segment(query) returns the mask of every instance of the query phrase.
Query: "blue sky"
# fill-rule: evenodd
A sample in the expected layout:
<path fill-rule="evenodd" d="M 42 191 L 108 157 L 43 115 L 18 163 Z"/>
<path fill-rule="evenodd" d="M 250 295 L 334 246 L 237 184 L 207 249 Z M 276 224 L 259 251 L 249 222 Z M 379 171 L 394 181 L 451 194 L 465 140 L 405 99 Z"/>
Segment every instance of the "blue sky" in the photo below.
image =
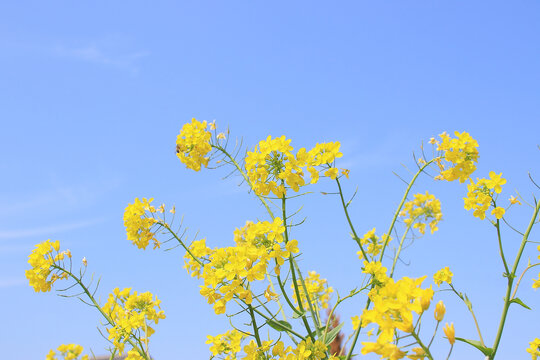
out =
<path fill-rule="evenodd" d="M 469 131 L 480 143 L 479 177 L 494 169 L 509 180 L 502 195 L 506 198 L 518 190 L 530 201 L 534 189 L 527 177 L 528 170 L 539 179 L 540 89 L 540 5 L 533 1 L 468 1 L 232 2 L 105 2 L 32 1 L 0 3 L 0 109 L 1 115 L 0 150 L 0 305 L 5 311 L 1 341 L 5 358 L 26 360 L 43 358 L 50 348 L 74 341 L 101 354 L 106 344 L 97 331 L 99 315 L 75 299 L 58 298 L 54 293 L 35 294 L 24 278 L 27 256 L 35 243 L 56 238 L 78 258 L 87 257 L 90 271 L 102 277 L 99 293 L 102 299 L 116 286 L 157 293 L 168 316 L 157 328 L 152 350 L 156 359 L 207 358 L 206 336 L 227 330 L 227 318 L 215 316 L 198 292 L 198 282 L 189 278 L 182 267 L 182 252 L 141 252 L 126 241 L 122 218 L 124 207 L 136 197 L 153 197 L 185 214 L 185 225 L 215 246 L 231 244 L 233 230 L 251 219 L 264 217 L 263 210 L 235 177 L 223 181 L 226 171 L 188 171 L 174 155 L 174 142 L 181 125 L 193 118 L 215 120 L 250 148 L 268 135 L 290 137 L 295 149 L 324 141 L 341 141 L 344 155 L 338 165 L 351 168 L 351 179 L 344 184 L 346 193 L 360 192 L 350 211 L 359 232 L 386 228 L 404 187 L 391 171 L 410 177 L 402 165 L 413 166 L 412 152 L 431 137 L 445 131 Z M 441 198 L 445 218 L 437 234 L 420 239 L 405 253 L 399 276 L 430 275 L 445 265 L 453 267 L 456 285 L 472 299 L 488 343 L 493 342 L 504 295 L 504 281 L 493 228 L 463 210 L 464 185 L 431 182 L 427 177 L 419 182 L 416 192 L 431 191 Z M 319 195 L 318 191 L 335 191 L 333 183 L 325 182 L 315 187 L 302 212 L 308 219 L 303 227 L 293 230 L 303 252 L 303 270 L 317 270 L 341 293 L 345 294 L 359 282 L 360 266 L 336 197 Z M 538 313 L 513 306 L 498 358 L 528 358 L 524 350 L 538 334 Z M 448 293 L 436 294 L 447 303 L 447 320 L 454 322 L 458 336 L 475 338 L 474 328 L 465 307 Z M 527 274 L 519 296 L 531 307 L 540 306 L 539 294 L 529 287 L 535 273 Z M 531 213 L 525 206 L 507 215 L 511 222 L 524 229 Z M 363 299 L 349 302 L 339 312 L 343 319 L 359 314 Z M 512 259 L 520 241 L 511 232 L 505 232 L 507 251 Z M 455 358 L 478 356 L 462 344 L 455 346 Z M 444 357 L 447 345 L 441 337 L 436 349 Z M 537 252 L 532 245 L 525 256 L 536 260 Z"/>

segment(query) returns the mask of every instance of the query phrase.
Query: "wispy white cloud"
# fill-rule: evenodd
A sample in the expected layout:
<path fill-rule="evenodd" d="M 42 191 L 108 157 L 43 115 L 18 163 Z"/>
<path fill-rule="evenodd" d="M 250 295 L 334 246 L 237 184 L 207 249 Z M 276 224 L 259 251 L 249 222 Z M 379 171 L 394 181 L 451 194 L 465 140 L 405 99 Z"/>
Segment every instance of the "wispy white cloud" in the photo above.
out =
<path fill-rule="evenodd" d="M 22 277 L 8 277 L 6 278 L 0 278 L 0 288 L 10 288 L 12 287 L 25 285 L 28 281 Z"/>
<path fill-rule="evenodd" d="M 117 35 L 109 35 L 99 39 L 87 40 L 80 40 L 75 43 L 72 41 L 59 40 L 54 43 L 41 43 L 18 41 L 7 41 L 1 39 L 0 48 L 4 49 L 11 53 L 31 55 L 43 55 L 59 57 L 110 67 L 135 75 L 139 73 L 141 66 L 141 59 L 150 55 L 150 52 L 133 49 L 131 40 L 125 36 Z"/>
<path fill-rule="evenodd" d="M 5 230 L 0 231 L 0 240 L 14 239 L 21 238 L 41 236 L 50 236 L 58 233 L 86 227 L 91 226 L 103 221 L 103 218 L 95 218 L 97 219 L 92 219 L 69 223 L 27 229 L 23 229 Z"/>
<path fill-rule="evenodd" d="M 56 51 L 59 55 L 87 62 L 110 66 L 127 71 L 133 74 L 137 74 L 140 69 L 138 63 L 137 64 L 138 59 L 148 56 L 148 53 L 142 52 L 137 52 L 125 54 L 114 54 L 105 52 L 105 50 L 95 45 L 89 45 L 87 46 L 70 48 L 61 46 L 57 47 Z"/>
<path fill-rule="evenodd" d="M 69 47 L 63 45 L 55 47 L 55 53 L 60 56 L 70 58 L 81 61 L 113 67 L 130 73 L 136 75 L 140 70 L 139 60 L 149 55 L 149 53 L 141 51 L 131 52 L 126 52 L 122 53 L 118 51 L 110 50 L 105 47 L 94 44 L 93 44 L 83 46 Z"/>
<path fill-rule="evenodd" d="M 52 181 L 52 186 L 44 191 L 36 192 L 28 191 L 24 193 L 13 193 L 6 197 L 0 199 L 0 216 L 17 216 L 24 214 L 48 211 L 57 211 L 61 208 L 67 211 L 91 204 L 97 199 L 117 188 L 122 181 L 116 177 L 112 177 L 102 180 L 96 180 L 91 183 L 66 185 L 57 180 L 56 177 Z"/>

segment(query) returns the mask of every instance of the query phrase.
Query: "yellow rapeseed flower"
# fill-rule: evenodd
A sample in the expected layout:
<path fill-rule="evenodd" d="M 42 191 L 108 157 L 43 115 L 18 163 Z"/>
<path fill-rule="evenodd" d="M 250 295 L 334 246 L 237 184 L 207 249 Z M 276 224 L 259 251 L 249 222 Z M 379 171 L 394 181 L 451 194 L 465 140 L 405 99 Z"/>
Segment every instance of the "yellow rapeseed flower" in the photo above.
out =
<path fill-rule="evenodd" d="M 430 230 L 432 234 L 438 229 L 437 225 L 442 220 L 441 203 L 433 194 L 429 194 L 426 190 L 426 194 L 415 194 L 414 199 L 405 203 L 402 210 L 399 215 L 405 217 L 404 222 L 409 226 L 418 229 L 421 234 L 425 234 L 426 224 L 429 224 Z"/>
<path fill-rule="evenodd" d="M 442 178 L 448 181 L 453 181 L 458 179 L 461 183 L 465 182 L 476 169 L 476 164 L 479 158 L 477 141 L 471 137 L 468 133 L 464 132 L 460 133 L 456 131 L 455 134 L 456 138 L 452 138 L 445 132 L 439 135 L 443 141 L 438 146 L 437 150 L 442 151 L 444 159 L 445 160 L 450 163 L 451 167 L 441 171 Z M 441 164 L 443 168 L 445 167 Z"/>
<path fill-rule="evenodd" d="M 46 292 L 50 291 L 52 286 L 57 279 L 65 279 L 69 276 L 67 273 L 57 269 L 57 273 L 52 272 L 54 271 L 53 265 L 55 265 L 62 261 L 67 253 L 65 252 L 58 253 L 60 246 L 59 241 L 47 240 L 36 245 L 35 248 L 29 256 L 28 261 L 32 268 L 25 271 L 25 276 L 29 281 L 29 285 L 33 287 L 36 292 Z M 56 256 L 53 256 L 53 252 L 57 252 Z"/>
<path fill-rule="evenodd" d="M 532 360 L 537 360 L 537 359 L 540 354 L 540 339 L 536 338 L 528 344 L 531 345 L 528 347 L 526 351 L 531 355 Z"/>
<path fill-rule="evenodd" d="M 102 309 L 112 320 L 111 328 L 106 328 L 109 334 L 109 338 L 119 350 L 120 355 L 122 354 L 125 342 L 135 333 L 141 334 L 141 341 L 147 341 L 150 336 L 154 333 L 154 329 L 148 323 L 157 324 L 160 319 L 164 319 L 165 315 L 160 306 L 160 301 L 149 292 L 139 293 L 136 291 L 132 292 L 130 287 L 122 290 L 115 288 L 109 296 L 107 301 Z"/>
<path fill-rule="evenodd" d="M 331 295 L 334 291 L 332 287 L 328 286 L 326 279 L 322 279 L 319 274 L 314 271 L 310 271 L 305 279 L 305 283 L 309 298 L 315 307 L 321 307 L 325 309 L 328 307 Z M 300 296 L 304 308 L 308 309 L 309 307 L 303 286 L 298 285 Z M 297 294 L 294 291 L 293 298 L 295 303 L 298 304 Z M 291 288 L 294 289 L 294 284 L 291 284 Z"/>
<path fill-rule="evenodd" d="M 483 220 L 486 212 L 492 204 L 495 193 L 499 194 L 502 190 L 501 185 L 506 184 L 506 179 L 502 178 L 502 173 L 497 175 L 497 174 L 491 170 L 489 179 L 481 178 L 477 178 L 476 183 L 471 179 L 468 185 L 468 191 L 467 196 L 464 200 L 464 209 L 469 210 L 474 209 L 473 215 Z M 504 208 L 495 208 L 492 214 L 499 218 L 501 218 L 504 214 Z"/>
<path fill-rule="evenodd" d="M 201 165 L 208 166 L 209 157 L 207 155 L 213 149 L 210 142 L 211 138 L 211 133 L 206 130 L 207 126 L 207 121 L 200 122 L 193 118 L 191 123 L 188 123 L 183 126 L 176 140 L 176 148 L 177 158 L 189 168 L 198 172 L 201 168 Z"/>
<path fill-rule="evenodd" d="M 128 204 L 125 210 L 123 219 L 127 234 L 127 239 L 129 240 L 140 249 L 146 249 L 151 239 L 154 243 L 154 248 L 159 247 L 159 243 L 155 236 L 155 233 L 150 230 L 157 221 L 151 214 L 155 213 L 155 208 L 150 204 L 153 200 L 153 198 L 147 199 L 142 197 L 142 201 L 136 198 L 133 204 Z"/>
<path fill-rule="evenodd" d="M 84 349 L 81 345 L 73 344 L 61 344 L 57 349 L 57 350 L 63 358 L 63 360 L 88 360 L 88 355 L 83 355 L 80 359 L 79 357 Z M 54 350 L 50 350 L 46 357 L 46 360 L 60 360 L 56 357 L 56 353 Z"/>
<path fill-rule="evenodd" d="M 445 267 L 440 270 L 434 274 L 433 278 L 435 283 L 439 286 L 444 282 L 451 284 L 452 282 L 453 273 L 450 271 L 449 267 Z"/>

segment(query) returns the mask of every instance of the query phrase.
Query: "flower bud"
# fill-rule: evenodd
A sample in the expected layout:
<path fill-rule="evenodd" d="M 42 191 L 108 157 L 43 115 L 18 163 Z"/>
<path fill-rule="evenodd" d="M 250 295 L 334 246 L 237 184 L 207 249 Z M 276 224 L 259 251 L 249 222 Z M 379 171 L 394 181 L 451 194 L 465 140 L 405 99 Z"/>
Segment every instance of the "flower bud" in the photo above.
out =
<path fill-rule="evenodd" d="M 439 322 L 443 320 L 446 310 L 444 304 L 442 300 L 436 304 L 436 306 L 434 314 L 435 319 Z"/>
<path fill-rule="evenodd" d="M 452 322 L 449 326 L 447 322 L 444 327 L 443 330 L 449 341 L 451 345 L 454 345 L 455 341 L 455 331 L 453 323 Z"/>

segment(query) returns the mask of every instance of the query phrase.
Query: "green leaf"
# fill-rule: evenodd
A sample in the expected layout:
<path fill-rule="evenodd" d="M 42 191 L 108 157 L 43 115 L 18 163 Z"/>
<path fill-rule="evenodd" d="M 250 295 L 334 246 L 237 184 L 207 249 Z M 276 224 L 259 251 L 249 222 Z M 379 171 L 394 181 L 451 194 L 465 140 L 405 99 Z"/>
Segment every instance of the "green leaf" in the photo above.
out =
<path fill-rule="evenodd" d="M 488 348 L 481 343 L 481 342 L 476 340 L 472 340 L 456 337 L 455 339 L 469 344 L 473 346 L 482 352 L 485 356 L 489 356 L 492 354 L 493 350 L 492 348 Z"/>
<path fill-rule="evenodd" d="M 320 326 L 322 327 L 318 327 L 318 329 L 314 330 L 306 336 L 313 337 L 318 336 L 316 335 L 324 332 L 326 328 L 326 326 Z"/>
<path fill-rule="evenodd" d="M 325 344 L 328 345 L 336 338 L 339 333 L 341 329 L 344 325 L 344 323 L 341 323 L 336 327 L 330 330 L 326 335 L 326 338 L 325 335 L 323 335 L 323 339 L 325 339 Z"/>
<path fill-rule="evenodd" d="M 292 318 L 297 319 L 303 317 L 306 313 L 305 311 L 303 312 L 298 311 L 298 312 L 295 311 L 292 316 Z"/>
<path fill-rule="evenodd" d="M 269 319 L 268 321 L 267 319 L 267 324 L 274 329 L 278 331 L 287 331 L 292 330 L 292 325 L 286 321 L 282 320 L 275 320 Z"/>
<path fill-rule="evenodd" d="M 472 310 L 472 304 L 470 300 L 469 299 L 466 294 L 462 294 L 464 295 L 464 300 L 463 300 L 466 305 L 471 312 Z"/>
<path fill-rule="evenodd" d="M 527 309 L 531 310 L 531 308 L 524 303 L 523 302 L 522 300 L 518 298 L 515 298 L 511 300 L 510 303 L 516 303 Z"/>

